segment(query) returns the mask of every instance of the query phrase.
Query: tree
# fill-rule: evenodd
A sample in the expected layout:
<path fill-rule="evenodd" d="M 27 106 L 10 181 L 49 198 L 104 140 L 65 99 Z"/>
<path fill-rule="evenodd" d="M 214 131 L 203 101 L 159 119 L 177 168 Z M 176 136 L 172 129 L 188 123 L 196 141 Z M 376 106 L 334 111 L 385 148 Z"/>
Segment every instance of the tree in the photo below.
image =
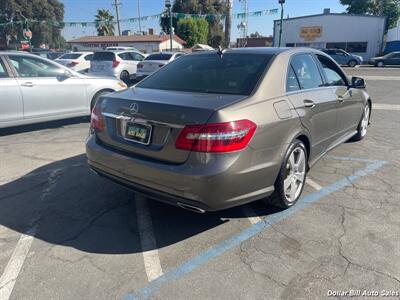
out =
<path fill-rule="evenodd" d="M 251 33 L 250 36 L 250 38 L 259 38 L 263 37 L 257 30 L 255 33 Z"/>
<path fill-rule="evenodd" d="M 181 37 L 181 33 L 178 30 L 177 24 L 179 19 L 184 18 L 184 15 L 180 16 L 179 17 L 179 13 L 186 14 L 193 14 L 208 15 L 205 19 L 208 23 L 208 32 L 207 43 L 211 46 L 215 48 L 222 44 L 224 40 L 223 26 L 221 22 L 221 18 L 215 15 L 226 13 L 226 4 L 224 0 L 175 0 L 172 8 L 172 12 L 178 13 L 178 17 L 173 17 L 173 26 L 177 35 Z M 169 33 L 169 17 L 167 11 L 164 11 L 164 16 L 160 20 L 160 26 L 164 32 Z"/>
<path fill-rule="evenodd" d="M 347 6 L 346 13 L 355 14 L 368 14 L 387 17 L 386 30 L 396 25 L 396 23 L 400 16 L 400 0 L 340 0 L 340 4 Z"/>
<path fill-rule="evenodd" d="M 49 45 L 51 48 L 56 47 L 63 39 L 61 36 L 61 26 L 54 23 L 63 22 L 64 14 L 64 5 L 57 0 L 0 0 L 0 23 L 4 23 L 13 22 L 5 26 L 0 26 L 0 43 L 8 47 L 13 44 L 18 45 L 21 40 L 23 40 L 22 32 L 24 28 L 29 28 L 32 32 L 32 38 L 31 42 L 34 47 L 38 47 L 43 44 Z M 25 17 L 28 21 L 25 22 Z"/>
<path fill-rule="evenodd" d="M 114 22 L 113 24 L 114 17 L 110 12 L 108 9 L 99 9 L 96 16 L 95 17 L 95 24 L 97 31 L 98 36 L 113 36 L 114 34 Z"/>
<path fill-rule="evenodd" d="M 192 47 L 196 44 L 206 44 L 208 35 L 208 22 L 203 19 L 199 19 L 185 18 L 179 20 L 177 24 L 177 30 L 180 34 L 179 36 L 184 39 L 187 43 L 187 47 Z"/>

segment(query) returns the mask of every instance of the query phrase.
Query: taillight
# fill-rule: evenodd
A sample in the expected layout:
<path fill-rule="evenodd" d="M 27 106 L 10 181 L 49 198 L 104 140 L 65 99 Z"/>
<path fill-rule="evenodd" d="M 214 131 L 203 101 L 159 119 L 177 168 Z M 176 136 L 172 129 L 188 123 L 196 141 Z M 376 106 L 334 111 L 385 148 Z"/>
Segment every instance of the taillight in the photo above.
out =
<path fill-rule="evenodd" d="M 239 120 L 230 122 L 210 124 L 200 125 L 188 125 L 183 128 L 177 140 L 175 145 L 177 149 L 190 150 L 200 152 L 229 152 L 243 149 L 247 146 L 255 131 L 257 126 L 251 120 Z"/>
<path fill-rule="evenodd" d="M 77 61 L 73 61 L 67 64 L 68 67 L 73 67 L 77 65 L 78 64 L 80 63 Z"/>
<path fill-rule="evenodd" d="M 97 102 L 94 107 L 91 114 L 91 118 L 90 125 L 91 129 L 93 129 L 97 131 L 103 131 L 104 129 L 104 118 L 101 113 L 101 107 L 100 109 L 101 100 Z"/>
<path fill-rule="evenodd" d="M 116 68 L 120 63 L 120 61 L 119 61 L 115 59 L 114 59 L 112 64 L 112 68 Z"/>
<path fill-rule="evenodd" d="M 140 64 L 140 62 L 137 66 L 138 70 L 139 69 L 143 68 L 143 64 Z"/>

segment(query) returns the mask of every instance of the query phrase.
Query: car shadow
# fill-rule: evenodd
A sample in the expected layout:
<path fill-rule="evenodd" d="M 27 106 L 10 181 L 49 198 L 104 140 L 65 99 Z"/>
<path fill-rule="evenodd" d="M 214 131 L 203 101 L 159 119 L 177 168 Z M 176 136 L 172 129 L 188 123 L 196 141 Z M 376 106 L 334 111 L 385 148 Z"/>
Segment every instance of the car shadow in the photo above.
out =
<path fill-rule="evenodd" d="M 46 129 L 51 129 L 58 128 L 66 126 L 71 125 L 82 123 L 88 123 L 90 120 L 90 116 L 85 116 L 87 117 L 78 117 L 60 120 L 46 122 L 34 124 L 17 126 L 5 128 L 0 128 L 0 136 L 4 136 L 21 133 L 28 132 L 32 132 L 41 130 Z"/>
<path fill-rule="evenodd" d="M 119 185 L 98 176 L 88 169 L 85 155 L 79 155 L 40 167 L 20 178 L 0 186 L 0 225 L 21 233 L 29 234 L 32 227 L 36 229 L 35 238 L 39 239 L 51 244 L 71 247 L 88 253 L 119 254 L 136 253 L 141 252 L 140 239 L 137 223 L 137 209 L 135 197 L 135 193 Z M 233 219 L 246 218 L 240 207 L 217 212 L 198 214 L 152 200 L 146 200 L 152 219 L 157 247 L 160 248 L 174 244 L 205 232 L 229 222 Z M 256 216 L 263 216 L 278 212 L 278 210 L 257 202 L 252 205 L 250 213 Z"/>

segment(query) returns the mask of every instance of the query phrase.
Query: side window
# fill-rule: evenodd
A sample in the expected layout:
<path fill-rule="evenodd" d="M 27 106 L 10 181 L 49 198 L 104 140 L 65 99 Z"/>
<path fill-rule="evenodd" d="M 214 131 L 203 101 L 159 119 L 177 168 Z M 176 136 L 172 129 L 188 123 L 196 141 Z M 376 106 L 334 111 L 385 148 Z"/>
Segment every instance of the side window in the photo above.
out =
<path fill-rule="evenodd" d="M 323 86 L 323 82 L 321 76 L 321 75 L 315 62 L 311 55 L 307 54 L 301 54 L 297 55 L 293 58 L 291 63 L 294 71 L 299 81 L 301 89 L 308 89 L 317 88 Z"/>
<path fill-rule="evenodd" d="M 61 74 L 64 71 L 51 63 L 35 57 L 20 55 L 9 55 L 10 60 L 17 72 L 19 77 L 55 77 Z"/>
<path fill-rule="evenodd" d="M 2 61 L 1 62 L 1 57 L 0 60 L 0 78 L 5 78 L 9 77 L 8 74 L 8 73 Z"/>
<path fill-rule="evenodd" d="M 286 91 L 289 92 L 300 90 L 300 86 L 294 71 L 292 66 L 290 64 L 287 76 Z"/>
<path fill-rule="evenodd" d="M 132 58 L 132 60 L 137 61 L 141 61 L 145 58 L 143 56 L 137 53 L 131 52 L 130 55 Z"/>
<path fill-rule="evenodd" d="M 83 58 L 87 61 L 91 61 L 93 57 L 93 54 L 89 54 L 87 55 Z"/>
<path fill-rule="evenodd" d="M 321 55 L 317 55 L 317 57 L 322 66 L 327 82 L 326 81 L 327 85 L 332 86 L 344 86 L 348 85 L 346 83 L 345 76 L 335 64 L 328 58 Z"/>
<path fill-rule="evenodd" d="M 128 53 L 125 52 L 123 53 L 118 54 L 119 57 L 123 60 L 131 60 L 131 58 Z"/>

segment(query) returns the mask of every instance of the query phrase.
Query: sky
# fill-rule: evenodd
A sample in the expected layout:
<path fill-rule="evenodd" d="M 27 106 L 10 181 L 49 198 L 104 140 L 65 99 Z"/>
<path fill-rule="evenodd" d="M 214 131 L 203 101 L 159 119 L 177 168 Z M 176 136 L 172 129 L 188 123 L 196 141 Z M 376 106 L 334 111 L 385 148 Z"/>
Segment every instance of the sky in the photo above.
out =
<path fill-rule="evenodd" d="M 113 5 L 114 0 L 60 0 L 65 6 L 64 22 L 93 22 L 97 9 L 108 9 L 115 15 L 115 9 Z M 340 13 L 345 11 L 345 7 L 340 4 L 338 0 L 286 0 L 284 8 L 284 17 L 294 17 L 306 15 L 322 13 L 324 8 L 330 8 L 331 12 Z M 164 0 L 120 0 L 121 4 L 120 13 L 120 19 L 126 19 L 133 18 L 138 16 L 138 1 L 140 1 L 141 12 L 141 16 L 153 15 L 161 13 L 164 8 Z M 265 36 L 272 35 L 273 27 L 273 20 L 280 18 L 280 13 L 268 16 L 254 17 L 250 17 L 248 20 L 249 27 L 248 34 L 252 33 L 256 31 Z M 268 9 L 281 8 L 277 0 L 248 0 L 249 12 Z M 64 28 L 63 33 L 64 37 L 68 40 L 82 36 L 89 35 L 97 35 L 94 27 L 89 26 L 85 28 Z M 157 20 L 142 22 L 142 30 L 147 30 L 153 27 L 158 34 L 160 30 Z M 139 31 L 138 22 L 121 24 L 121 30 L 129 29 L 133 31 Z M 234 40 L 239 36 L 239 32 L 237 28 L 240 19 L 234 19 L 232 26 L 232 40 Z M 234 0 L 233 13 L 238 13 L 242 12 L 242 6 L 239 0 Z"/>

